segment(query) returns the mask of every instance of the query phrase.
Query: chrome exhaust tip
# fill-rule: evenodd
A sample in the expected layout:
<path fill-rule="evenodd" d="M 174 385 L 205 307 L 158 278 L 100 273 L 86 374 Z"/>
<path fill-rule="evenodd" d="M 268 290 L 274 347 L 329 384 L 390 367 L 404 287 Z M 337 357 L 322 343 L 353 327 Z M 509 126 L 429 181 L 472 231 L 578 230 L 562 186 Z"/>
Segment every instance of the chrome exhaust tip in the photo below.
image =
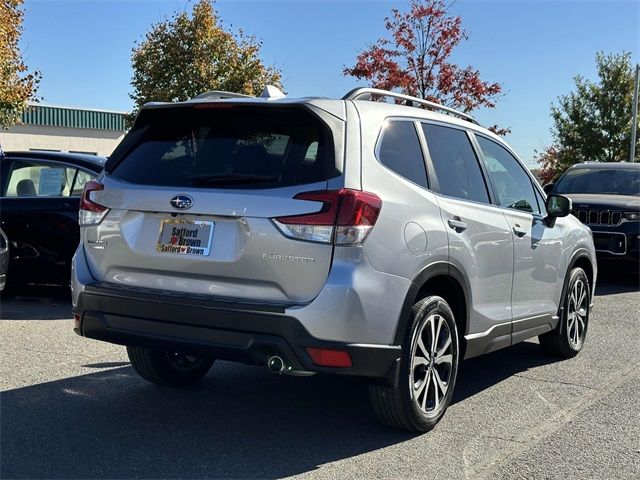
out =
<path fill-rule="evenodd" d="M 267 362 L 267 366 L 269 370 L 273 373 L 280 374 L 284 372 L 286 367 L 284 361 L 279 355 L 273 355 L 268 358 Z"/>
<path fill-rule="evenodd" d="M 315 372 L 306 371 L 302 370 L 294 370 L 290 364 L 287 364 L 283 358 L 277 355 L 270 355 L 267 360 L 267 367 L 272 373 L 279 374 L 284 374 L 288 375 L 305 377 L 314 375 Z"/>

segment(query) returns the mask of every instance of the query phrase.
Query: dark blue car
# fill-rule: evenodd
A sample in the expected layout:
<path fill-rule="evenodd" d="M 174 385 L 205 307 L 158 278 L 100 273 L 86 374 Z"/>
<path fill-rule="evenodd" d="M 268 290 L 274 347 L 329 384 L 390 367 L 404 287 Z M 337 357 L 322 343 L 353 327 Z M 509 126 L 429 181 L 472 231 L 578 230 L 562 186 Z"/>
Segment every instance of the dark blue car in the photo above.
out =
<path fill-rule="evenodd" d="M 71 259 L 79 242 L 78 212 L 80 199 L 84 184 L 98 175 L 103 168 L 106 158 L 89 155 L 52 152 L 31 151 L 27 152 L 5 152 L 0 158 L 1 200 L 0 217 L 1 227 L 8 239 L 9 255 L 9 274 L 7 278 L 7 285 L 36 284 L 68 285 L 70 275 Z"/>

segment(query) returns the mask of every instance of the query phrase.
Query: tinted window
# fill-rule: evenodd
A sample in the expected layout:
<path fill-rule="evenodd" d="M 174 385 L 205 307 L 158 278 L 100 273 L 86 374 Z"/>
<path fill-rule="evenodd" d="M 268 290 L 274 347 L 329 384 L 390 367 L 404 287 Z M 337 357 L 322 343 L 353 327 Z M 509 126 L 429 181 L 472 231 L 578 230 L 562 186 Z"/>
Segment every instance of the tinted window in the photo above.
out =
<path fill-rule="evenodd" d="M 2 196 L 11 197 L 68 197 L 71 193 L 74 179 L 77 169 L 60 164 L 50 163 L 40 163 L 36 161 L 16 161 L 12 166 L 5 193 L 4 191 Z"/>
<path fill-rule="evenodd" d="M 566 172 L 554 187 L 554 193 L 591 193 L 606 194 L 629 195 L 640 195 L 640 169 L 626 168 L 615 169 L 593 168 L 576 168 Z"/>
<path fill-rule="evenodd" d="M 115 159 L 111 174 L 127 182 L 152 185 L 221 188 L 270 188 L 324 181 L 338 174 L 335 167 L 331 133 L 321 121 L 303 109 L 295 108 L 268 108 L 221 105 L 210 108 L 171 108 L 147 111 L 141 121 L 148 122 L 148 126 L 137 126 L 132 138 L 139 136 L 123 157 Z"/>
<path fill-rule="evenodd" d="M 539 211 L 545 215 L 547 214 L 546 205 L 545 199 L 543 197 L 538 190 L 534 188 L 535 195 L 538 202 Z"/>
<path fill-rule="evenodd" d="M 485 203 L 490 203 L 485 183 L 476 157 L 468 137 L 465 131 L 431 124 L 422 124 L 430 155 L 438 181 L 440 193 L 457 198 Z"/>
<path fill-rule="evenodd" d="M 539 213 L 538 207 L 531 179 L 516 159 L 504 148 L 495 142 L 478 135 L 477 139 L 481 147 L 488 172 L 494 186 L 500 205 L 532 213 Z"/>
<path fill-rule="evenodd" d="M 385 124 L 382 134 L 382 138 L 379 146 L 379 161 L 390 169 L 407 179 L 423 187 L 427 187 L 427 182 L 426 171 L 423 157 L 416 130 L 413 122 L 405 121 L 390 121 Z"/>
<path fill-rule="evenodd" d="M 72 196 L 77 196 L 81 195 L 84 186 L 88 181 L 96 178 L 96 174 L 90 173 L 80 170 L 78 170 L 73 185 L 71 193 Z"/>

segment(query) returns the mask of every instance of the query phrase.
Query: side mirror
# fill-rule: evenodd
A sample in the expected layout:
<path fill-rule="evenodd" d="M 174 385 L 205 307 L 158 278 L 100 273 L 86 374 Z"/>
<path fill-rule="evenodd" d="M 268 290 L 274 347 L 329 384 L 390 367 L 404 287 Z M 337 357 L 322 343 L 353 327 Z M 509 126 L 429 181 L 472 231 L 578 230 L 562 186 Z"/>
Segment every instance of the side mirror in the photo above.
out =
<path fill-rule="evenodd" d="M 543 190 L 546 194 L 550 194 L 555 184 L 553 183 L 548 183 L 543 186 Z"/>
<path fill-rule="evenodd" d="M 549 216 L 553 218 L 569 216 L 572 208 L 572 200 L 564 196 L 555 194 L 552 194 L 547 197 L 546 205 L 546 209 Z"/>

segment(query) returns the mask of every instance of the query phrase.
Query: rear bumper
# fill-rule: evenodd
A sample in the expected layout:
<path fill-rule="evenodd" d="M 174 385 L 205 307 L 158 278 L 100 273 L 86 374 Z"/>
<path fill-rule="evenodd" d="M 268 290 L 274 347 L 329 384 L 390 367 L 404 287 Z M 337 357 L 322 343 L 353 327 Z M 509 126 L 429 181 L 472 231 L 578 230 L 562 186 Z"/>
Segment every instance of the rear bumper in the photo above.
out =
<path fill-rule="evenodd" d="M 233 304 L 187 295 L 169 298 L 162 292 L 144 289 L 132 289 L 100 283 L 92 283 L 84 286 L 73 309 L 76 316 L 75 332 L 83 336 L 118 344 L 192 352 L 209 352 L 219 359 L 266 365 L 268 357 L 275 354 L 280 355 L 296 370 L 378 378 L 391 382 L 395 380 L 395 371 L 401 351 L 399 346 L 360 344 L 321 340 L 313 337 L 297 319 L 286 313 L 284 306 L 257 304 Z M 306 351 L 307 347 L 338 349 L 350 353 L 352 367 L 336 368 L 316 366 Z"/>

